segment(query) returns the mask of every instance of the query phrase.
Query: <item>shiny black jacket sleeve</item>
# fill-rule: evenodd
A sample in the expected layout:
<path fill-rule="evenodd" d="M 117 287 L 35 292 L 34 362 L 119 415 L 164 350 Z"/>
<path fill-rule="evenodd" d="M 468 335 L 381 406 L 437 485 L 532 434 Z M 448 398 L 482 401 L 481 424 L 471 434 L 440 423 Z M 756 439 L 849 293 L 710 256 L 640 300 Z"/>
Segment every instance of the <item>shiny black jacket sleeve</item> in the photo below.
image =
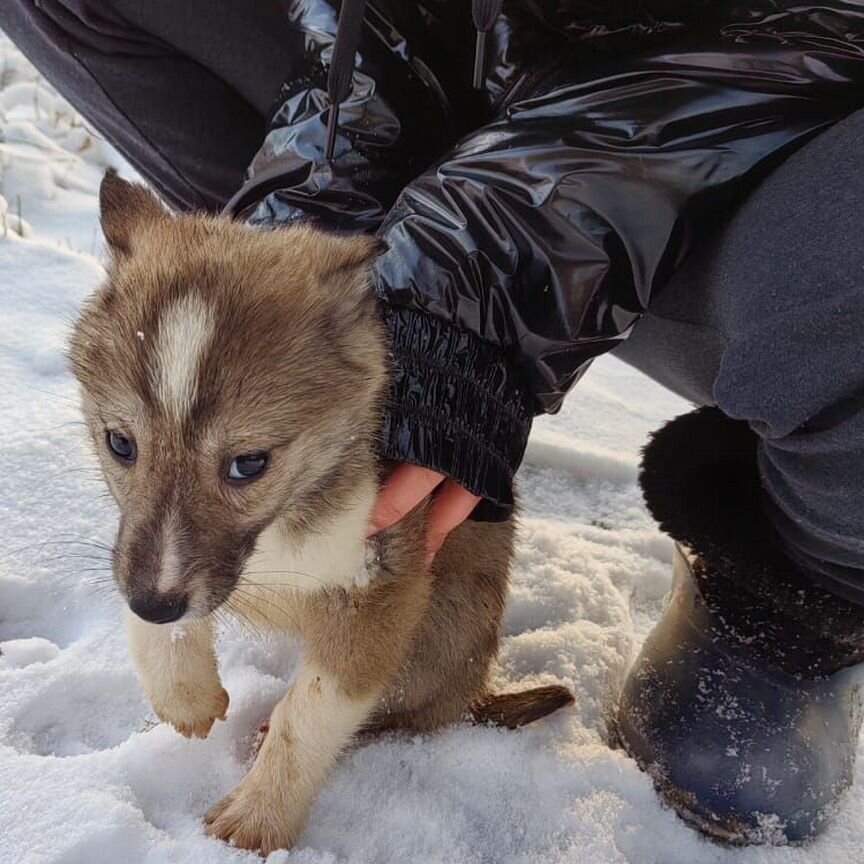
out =
<path fill-rule="evenodd" d="M 506 513 L 512 505 L 511 478 L 522 456 L 533 413 L 554 410 L 594 357 L 623 340 L 689 249 L 714 228 L 754 183 L 797 146 L 864 103 L 864 6 L 831 1 L 817 6 L 779 3 L 715 4 L 725 12 L 707 16 L 698 28 L 658 51 L 614 60 L 589 71 L 576 60 L 560 59 L 526 77 L 495 121 L 464 138 L 444 159 L 406 187 L 379 230 L 390 249 L 378 263 L 378 288 L 393 337 L 395 390 L 382 444 L 384 455 L 436 468 L 485 498 L 487 518 Z"/>

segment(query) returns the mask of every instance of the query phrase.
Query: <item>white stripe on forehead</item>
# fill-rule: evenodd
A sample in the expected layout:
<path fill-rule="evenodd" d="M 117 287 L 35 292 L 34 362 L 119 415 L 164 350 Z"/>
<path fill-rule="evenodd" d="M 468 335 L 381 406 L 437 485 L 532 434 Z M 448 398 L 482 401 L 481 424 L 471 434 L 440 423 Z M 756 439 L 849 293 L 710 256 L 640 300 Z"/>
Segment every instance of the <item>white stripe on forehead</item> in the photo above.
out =
<path fill-rule="evenodd" d="M 157 401 L 181 423 L 190 413 L 196 397 L 199 368 L 206 350 L 213 337 L 215 326 L 215 319 L 213 311 L 196 292 L 190 292 L 173 304 L 160 319 L 152 372 L 153 384 Z"/>

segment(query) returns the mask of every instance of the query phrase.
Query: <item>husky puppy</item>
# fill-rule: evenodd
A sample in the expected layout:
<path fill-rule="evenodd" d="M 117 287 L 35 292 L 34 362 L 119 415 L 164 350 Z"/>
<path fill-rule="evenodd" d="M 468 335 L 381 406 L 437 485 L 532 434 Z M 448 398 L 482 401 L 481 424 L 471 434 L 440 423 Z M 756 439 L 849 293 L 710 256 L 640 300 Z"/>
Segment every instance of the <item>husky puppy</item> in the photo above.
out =
<path fill-rule="evenodd" d="M 85 305 L 73 333 L 71 357 L 89 433 L 121 517 L 112 559 L 116 582 L 126 601 L 129 645 L 144 691 L 158 716 L 186 736 L 206 737 L 216 719 L 225 719 L 229 699 L 220 682 L 214 644 L 214 616 L 228 614 L 254 627 L 291 631 L 305 642 L 305 658 L 293 684 L 271 714 L 268 731 L 248 776 L 204 817 L 211 833 L 239 847 L 268 852 L 293 845 L 340 750 L 362 729 L 429 730 L 467 716 L 515 728 L 573 701 L 567 689 L 552 686 L 504 696 L 489 693 L 486 676 L 496 653 L 513 543 L 514 524 L 465 523 L 451 535 L 430 569 L 424 568 L 424 506 L 367 544 L 366 523 L 385 470 L 374 454 L 388 376 L 387 344 L 370 285 L 370 263 L 382 250 L 374 237 L 337 237 L 302 226 L 267 232 L 204 216 L 171 217 L 149 191 L 108 173 L 100 191 L 102 225 L 111 251 L 107 281 Z"/>

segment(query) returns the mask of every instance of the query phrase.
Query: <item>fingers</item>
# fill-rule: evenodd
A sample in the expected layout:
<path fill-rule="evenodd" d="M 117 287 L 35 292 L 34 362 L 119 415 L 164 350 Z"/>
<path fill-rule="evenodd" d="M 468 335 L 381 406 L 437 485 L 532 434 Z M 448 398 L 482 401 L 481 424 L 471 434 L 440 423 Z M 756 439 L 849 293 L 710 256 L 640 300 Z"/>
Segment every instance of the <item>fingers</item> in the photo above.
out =
<path fill-rule="evenodd" d="M 429 469 L 406 464 L 398 467 L 383 485 L 372 512 L 368 536 L 372 536 L 390 527 L 401 519 L 438 488 L 429 512 L 426 549 L 426 566 L 430 565 L 450 532 L 468 518 L 481 499 L 451 480 L 445 480 L 444 476 Z"/>
<path fill-rule="evenodd" d="M 370 526 L 367 536 L 372 536 L 396 523 L 428 496 L 445 480 L 444 476 L 432 470 L 412 465 L 405 464 L 399 466 L 386 481 L 380 491 L 371 515 Z"/>
<path fill-rule="evenodd" d="M 427 532 L 426 567 L 430 566 L 449 533 L 469 517 L 481 499 L 467 491 L 452 480 L 447 480 L 434 498 L 430 511 Z"/>

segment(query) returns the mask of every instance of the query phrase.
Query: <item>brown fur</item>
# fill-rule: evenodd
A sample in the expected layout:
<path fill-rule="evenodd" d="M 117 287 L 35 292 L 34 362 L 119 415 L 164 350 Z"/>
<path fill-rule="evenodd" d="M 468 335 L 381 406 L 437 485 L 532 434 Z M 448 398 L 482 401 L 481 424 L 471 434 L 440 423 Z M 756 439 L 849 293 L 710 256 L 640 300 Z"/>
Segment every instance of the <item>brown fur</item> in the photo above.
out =
<path fill-rule="evenodd" d="M 185 734 L 205 736 L 227 708 L 213 653 L 211 619 L 225 610 L 254 627 L 290 630 L 304 638 L 308 652 L 296 683 L 271 715 L 270 729 L 247 779 L 206 816 L 212 832 L 243 847 L 266 851 L 293 843 L 332 760 L 350 736 L 362 728 L 427 730 L 468 717 L 513 728 L 573 701 L 566 689 L 554 687 L 499 697 L 487 692 L 487 673 L 496 654 L 513 544 L 514 524 L 467 523 L 451 534 L 430 571 L 423 567 L 425 505 L 370 543 L 369 584 L 339 574 L 351 561 L 346 544 L 362 555 L 362 522 L 381 472 L 373 451 L 386 381 L 386 344 L 368 281 L 368 268 L 380 245 L 369 237 L 331 237 L 301 226 L 268 233 L 208 217 L 170 217 L 148 192 L 108 174 L 102 188 L 103 225 L 113 253 L 107 282 L 87 304 L 75 329 L 71 353 L 90 433 L 122 517 L 114 554 L 117 584 L 130 601 L 170 591 L 188 598 L 189 635 L 175 643 L 164 635 L 170 628 L 130 618 L 130 645 L 146 692 L 160 716 Z M 268 451 L 272 461 L 254 483 L 233 486 L 224 476 L 231 457 L 249 451 Z M 136 442 L 135 464 L 122 464 L 106 450 L 105 431 L 115 429 Z M 299 560 L 305 569 L 255 572 L 253 565 L 269 542 L 278 562 Z M 189 325 L 171 343 L 173 318 Z"/>

